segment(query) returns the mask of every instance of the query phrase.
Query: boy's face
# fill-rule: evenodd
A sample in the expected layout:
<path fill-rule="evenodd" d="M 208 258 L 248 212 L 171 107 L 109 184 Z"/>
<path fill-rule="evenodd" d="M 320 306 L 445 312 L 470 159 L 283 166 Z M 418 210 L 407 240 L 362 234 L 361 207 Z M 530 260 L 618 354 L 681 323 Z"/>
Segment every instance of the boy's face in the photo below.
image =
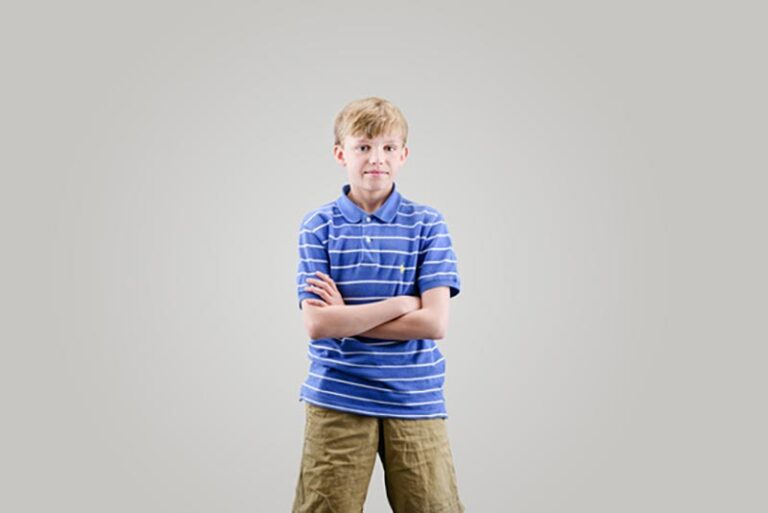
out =
<path fill-rule="evenodd" d="M 343 145 L 334 145 L 334 154 L 336 159 L 342 166 L 347 168 L 349 182 L 353 190 L 371 193 L 390 190 L 400 168 L 408 157 L 408 148 L 403 144 L 402 137 L 399 133 L 385 134 L 369 140 L 364 136 L 346 136 Z"/>

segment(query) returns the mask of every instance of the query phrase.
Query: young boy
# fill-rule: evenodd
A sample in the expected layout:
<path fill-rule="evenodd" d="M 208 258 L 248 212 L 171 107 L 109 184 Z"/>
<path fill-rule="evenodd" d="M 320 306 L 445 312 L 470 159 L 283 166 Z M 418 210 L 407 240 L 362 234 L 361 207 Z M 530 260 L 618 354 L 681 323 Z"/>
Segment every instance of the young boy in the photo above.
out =
<path fill-rule="evenodd" d="M 310 373 L 301 388 L 300 397 L 305 403 L 306 419 L 302 460 L 293 508 L 293 513 L 361 513 L 377 453 L 383 463 L 387 498 L 394 513 L 464 512 L 459 496 L 445 422 L 447 415 L 443 393 L 445 361 L 435 341 L 445 337 L 449 311 L 449 298 L 459 294 L 460 284 L 456 259 L 444 218 L 436 209 L 405 199 L 396 188 L 395 177 L 408 156 L 406 120 L 398 108 L 384 99 L 373 97 L 350 102 L 336 117 L 334 155 L 339 164 L 346 169 L 348 181 L 339 198 L 308 213 L 302 220 L 299 239 L 298 299 L 309 338 Z"/>

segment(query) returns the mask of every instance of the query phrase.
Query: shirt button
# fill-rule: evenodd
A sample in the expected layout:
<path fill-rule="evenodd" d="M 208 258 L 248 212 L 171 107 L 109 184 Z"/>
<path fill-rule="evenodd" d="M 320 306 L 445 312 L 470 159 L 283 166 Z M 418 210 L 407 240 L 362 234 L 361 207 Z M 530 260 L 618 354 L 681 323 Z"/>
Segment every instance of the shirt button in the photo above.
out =
<path fill-rule="evenodd" d="M 366 221 L 370 222 L 371 221 L 371 217 L 366 217 Z"/>
<path fill-rule="evenodd" d="M 366 241 L 366 242 L 370 243 L 371 242 L 371 238 L 368 236 L 367 235 L 365 239 Z"/>

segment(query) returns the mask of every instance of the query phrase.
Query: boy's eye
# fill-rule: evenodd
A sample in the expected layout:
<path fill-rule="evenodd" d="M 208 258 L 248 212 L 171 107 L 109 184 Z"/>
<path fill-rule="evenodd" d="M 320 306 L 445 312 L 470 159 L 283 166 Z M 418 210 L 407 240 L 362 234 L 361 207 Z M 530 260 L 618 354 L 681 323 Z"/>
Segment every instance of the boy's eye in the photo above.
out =
<path fill-rule="evenodd" d="M 355 147 L 357 148 L 356 149 L 360 151 L 366 151 L 371 147 L 368 145 L 359 145 Z M 397 147 L 398 146 L 392 145 L 385 145 L 384 148 L 387 151 L 396 151 Z"/>

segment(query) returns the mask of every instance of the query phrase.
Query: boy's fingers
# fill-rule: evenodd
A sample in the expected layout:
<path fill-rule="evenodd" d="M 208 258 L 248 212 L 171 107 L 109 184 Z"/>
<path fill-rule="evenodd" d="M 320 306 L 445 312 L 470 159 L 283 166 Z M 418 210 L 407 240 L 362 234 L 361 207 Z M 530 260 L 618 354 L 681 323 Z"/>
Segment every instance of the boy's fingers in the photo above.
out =
<path fill-rule="evenodd" d="M 328 301 L 330 300 L 330 296 L 326 290 L 320 287 L 314 286 L 308 286 L 307 288 L 311 291 L 320 296 L 325 300 Z"/>
<path fill-rule="evenodd" d="M 315 293 L 322 296 L 326 301 L 331 302 L 331 295 L 340 294 L 340 293 L 334 281 L 327 275 L 319 271 L 315 272 L 323 279 L 307 278 L 305 282 L 311 283 L 315 290 Z M 322 295 L 320 291 L 323 291 Z"/>
<path fill-rule="evenodd" d="M 308 278 L 306 281 L 311 283 L 315 286 L 319 288 L 324 288 L 328 286 L 329 285 L 324 282 L 313 278 Z"/>
<path fill-rule="evenodd" d="M 338 290 L 334 281 L 330 276 L 320 271 L 317 271 L 316 274 L 318 275 L 334 289 L 334 290 Z"/>
<path fill-rule="evenodd" d="M 326 282 L 333 283 L 333 282 L 332 278 L 328 275 L 320 271 L 317 271 L 316 273 L 322 280 Z"/>
<path fill-rule="evenodd" d="M 335 284 L 331 278 L 326 276 L 328 281 L 323 281 L 312 278 L 307 278 L 307 281 L 311 281 L 312 283 L 316 283 L 318 287 L 321 287 L 330 292 L 339 292 Z"/>

